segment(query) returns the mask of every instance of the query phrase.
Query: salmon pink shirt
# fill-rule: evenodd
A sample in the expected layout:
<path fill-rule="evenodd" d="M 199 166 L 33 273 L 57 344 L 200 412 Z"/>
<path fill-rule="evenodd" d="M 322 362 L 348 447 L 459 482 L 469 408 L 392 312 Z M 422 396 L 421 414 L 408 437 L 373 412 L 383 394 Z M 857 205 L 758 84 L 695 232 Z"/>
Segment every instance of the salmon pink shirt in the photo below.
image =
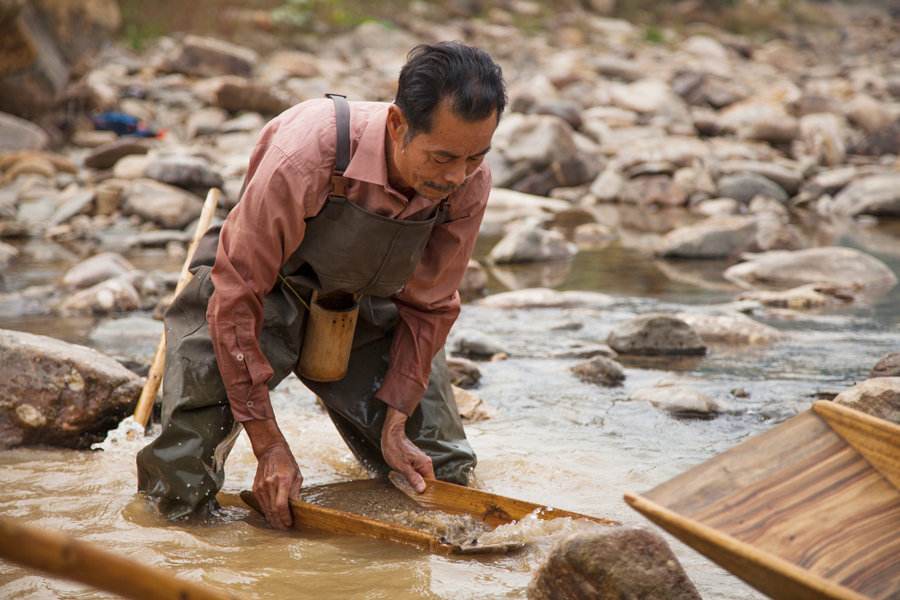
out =
<path fill-rule="evenodd" d="M 227 218 L 221 232 L 211 279 L 215 288 L 206 313 L 218 365 L 236 421 L 274 418 L 267 383 L 274 373 L 259 344 L 263 318 L 263 299 L 275 285 L 280 268 L 299 246 L 304 238 L 305 220 L 318 214 L 328 197 L 335 158 L 336 138 L 334 107 L 330 98 L 302 102 L 273 119 L 263 130 L 250 158 L 243 197 Z M 399 311 L 399 322 L 394 333 L 387 372 L 376 398 L 410 416 L 426 390 L 432 359 L 443 345 L 460 309 L 458 288 L 474 246 L 491 187 L 490 171 L 485 161 L 448 199 L 449 220 L 434 227 L 418 267 L 402 291 L 391 298 Z M 403 220 L 439 204 L 418 194 L 410 200 L 388 183 L 385 143 L 388 103 L 351 102 L 351 160 L 344 175 L 349 179 L 348 200 L 376 214 Z"/>

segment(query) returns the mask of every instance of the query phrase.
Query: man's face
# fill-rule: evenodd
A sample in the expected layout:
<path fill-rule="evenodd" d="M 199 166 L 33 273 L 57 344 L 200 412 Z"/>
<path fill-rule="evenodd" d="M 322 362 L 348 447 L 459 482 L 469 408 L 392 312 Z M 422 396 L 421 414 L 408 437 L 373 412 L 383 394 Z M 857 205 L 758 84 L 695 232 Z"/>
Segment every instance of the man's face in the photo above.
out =
<path fill-rule="evenodd" d="M 430 132 L 419 132 L 410 138 L 408 123 L 396 104 L 390 106 L 387 125 L 395 175 L 399 177 L 398 184 L 411 188 L 420 195 L 433 200 L 443 199 L 461 186 L 464 182 L 479 166 L 490 148 L 492 136 L 497 125 L 496 112 L 483 120 L 471 122 L 458 117 L 453 111 L 449 101 L 444 100 L 436 108 L 432 118 L 432 126 Z"/>

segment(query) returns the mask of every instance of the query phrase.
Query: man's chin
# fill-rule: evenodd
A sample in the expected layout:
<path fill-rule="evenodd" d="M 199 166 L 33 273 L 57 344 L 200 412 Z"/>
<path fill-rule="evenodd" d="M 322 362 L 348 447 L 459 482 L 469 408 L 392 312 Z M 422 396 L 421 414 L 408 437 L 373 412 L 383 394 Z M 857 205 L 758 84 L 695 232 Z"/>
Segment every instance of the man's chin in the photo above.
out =
<path fill-rule="evenodd" d="M 431 200 L 440 200 L 445 198 L 454 192 L 457 188 L 453 188 L 448 190 L 443 190 L 428 186 L 424 186 L 417 192 L 421 195 Z"/>

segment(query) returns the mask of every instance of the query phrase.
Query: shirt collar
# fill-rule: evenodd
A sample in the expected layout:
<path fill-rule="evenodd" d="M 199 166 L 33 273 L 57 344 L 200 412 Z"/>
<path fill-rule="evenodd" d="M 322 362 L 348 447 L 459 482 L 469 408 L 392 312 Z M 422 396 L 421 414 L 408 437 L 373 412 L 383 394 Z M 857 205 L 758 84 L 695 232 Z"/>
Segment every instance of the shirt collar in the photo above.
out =
<path fill-rule="evenodd" d="M 355 151 L 343 175 L 350 179 L 357 180 L 388 187 L 387 168 L 385 150 L 386 120 L 389 104 L 377 108 L 368 120 L 360 137 Z"/>

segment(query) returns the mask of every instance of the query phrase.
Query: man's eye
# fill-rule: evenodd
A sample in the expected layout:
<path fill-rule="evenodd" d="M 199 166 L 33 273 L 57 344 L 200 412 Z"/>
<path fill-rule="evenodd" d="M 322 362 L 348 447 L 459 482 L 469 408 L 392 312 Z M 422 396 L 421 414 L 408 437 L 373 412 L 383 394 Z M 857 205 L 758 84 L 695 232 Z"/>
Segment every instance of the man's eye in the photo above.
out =
<path fill-rule="evenodd" d="M 453 160 L 445 157 L 437 157 L 433 156 L 432 159 L 435 163 L 440 164 L 449 164 Z"/>

